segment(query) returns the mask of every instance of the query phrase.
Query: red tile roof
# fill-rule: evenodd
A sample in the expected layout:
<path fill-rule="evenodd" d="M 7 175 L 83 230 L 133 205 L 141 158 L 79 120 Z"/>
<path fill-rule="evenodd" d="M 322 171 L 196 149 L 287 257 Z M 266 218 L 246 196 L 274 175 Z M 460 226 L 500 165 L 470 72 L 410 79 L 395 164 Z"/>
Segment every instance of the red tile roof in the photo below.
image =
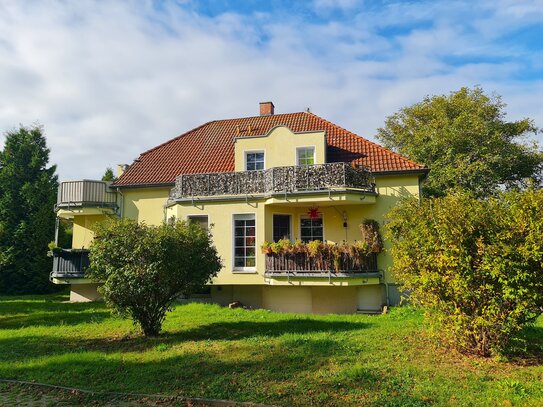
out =
<path fill-rule="evenodd" d="M 327 162 L 352 162 L 368 167 L 374 172 L 389 172 L 423 170 L 423 166 L 352 133 L 312 113 L 302 112 L 296 113 L 212 121 L 202 125 L 141 154 L 121 177 L 113 185 L 123 186 L 173 184 L 177 175 L 192 173 L 225 172 L 235 171 L 234 156 L 234 139 L 249 134 L 248 129 L 251 129 L 250 135 L 265 135 L 274 127 L 282 125 L 287 127 L 295 133 L 313 131 L 325 131 L 327 146 Z"/>

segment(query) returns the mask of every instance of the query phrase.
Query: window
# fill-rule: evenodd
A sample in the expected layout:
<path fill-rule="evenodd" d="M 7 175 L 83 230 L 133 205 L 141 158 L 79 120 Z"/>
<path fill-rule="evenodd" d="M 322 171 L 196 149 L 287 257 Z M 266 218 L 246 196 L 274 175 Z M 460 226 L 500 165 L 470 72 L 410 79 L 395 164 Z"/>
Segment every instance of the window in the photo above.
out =
<path fill-rule="evenodd" d="M 247 153 L 246 154 L 246 168 L 244 168 L 248 171 L 255 170 L 263 170 L 264 168 L 264 152 L 249 152 Z"/>
<path fill-rule="evenodd" d="M 291 239 L 291 227 L 290 229 L 291 221 L 291 215 L 285 215 L 273 214 L 273 237 L 274 243 L 281 239 Z"/>
<path fill-rule="evenodd" d="M 193 223 L 200 225 L 203 229 L 208 230 L 208 216 L 206 215 L 188 215 L 187 218 L 188 222 Z"/>
<path fill-rule="evenodd" d="M 234 215 L 234 269 L 238 270 L 253 269 L 256 267 L 256 235 L 255 218 L 253 214 L 248 215 Z"/>
<path fill-rule="evenodd" d="M 315 152 L 313 147 L 305 147 L 301 148 L 297 148 L 297 165 L 311 165 L 315 164 L 315 160 L 314 155 Z"/>
<path fill-rule="evenodd" d="M 307 216 L 303 216 L 301 219 L 301 240 L 305 242 L 316 240 L 323 241 L 323 221 L 322 217 L 316 218 L 311 218 Z"/>

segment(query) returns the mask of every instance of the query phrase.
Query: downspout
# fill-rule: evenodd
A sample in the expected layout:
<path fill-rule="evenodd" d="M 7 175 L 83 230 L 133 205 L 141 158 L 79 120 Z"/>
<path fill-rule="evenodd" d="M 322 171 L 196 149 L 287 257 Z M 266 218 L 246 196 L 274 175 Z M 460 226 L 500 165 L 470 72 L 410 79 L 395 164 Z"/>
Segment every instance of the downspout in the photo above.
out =
<path fill-rule="evenodd" d="M 120 188 L 118 186 L 116 189 L 117 191 L 120 195 L 120 213 L 119 215 L 121 220 L 123 220 L 124 214 L 124 196 Z"/>
<path fill-rule="evenodd" d="M 385 270 L 383 268 L 382 273 L 383 282 L 385 286 L 386 305 L 388 307 L 390 307 L 389 292 L 389 286 L 387 281 L 386 280 Z"/>
<path fill-rule="evenodd" d="M 56 246 L 58 246 L 59 229 L 60 225 L 59 217 L 57 216 L 56 215 L 55 222 L 55 236 L 54 241 Z"/>

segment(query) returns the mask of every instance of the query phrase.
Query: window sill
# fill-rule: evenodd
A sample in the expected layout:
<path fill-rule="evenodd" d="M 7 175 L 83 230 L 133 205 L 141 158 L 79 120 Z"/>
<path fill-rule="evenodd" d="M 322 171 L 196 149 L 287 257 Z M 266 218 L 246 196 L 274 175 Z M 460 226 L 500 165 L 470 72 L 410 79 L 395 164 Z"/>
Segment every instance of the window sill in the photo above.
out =
<path fill-rule="evenodd" d="M 234 274 L 257 274 L 257 270 L 255 269 L 233 269 L 232 272 Z"/>

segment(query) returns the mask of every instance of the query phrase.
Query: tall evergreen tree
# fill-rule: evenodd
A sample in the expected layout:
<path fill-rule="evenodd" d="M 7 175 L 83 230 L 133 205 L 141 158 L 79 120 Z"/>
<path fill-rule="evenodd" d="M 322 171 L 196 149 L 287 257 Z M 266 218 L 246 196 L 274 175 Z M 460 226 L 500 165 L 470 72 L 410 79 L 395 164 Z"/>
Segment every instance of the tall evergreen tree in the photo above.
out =
<path fill-rule="evenodd" d="M 25 127 L 21 126 L 18 130 L 7 132 L 4 147 L 0 154 L 0 292 L 13 294 L 30 293 L 41 293 L 54 290 L 54 286 L 49 281 L 49 274 L 52 268 L 52 260 L 46 256 L 48 242 L 54 237 L 55 217 L 53 210 L 56 199 L 58 180 L 55 174 L 56 166 L 48 166 L 50 151 L 47 147 L 41 126 Z"/>

